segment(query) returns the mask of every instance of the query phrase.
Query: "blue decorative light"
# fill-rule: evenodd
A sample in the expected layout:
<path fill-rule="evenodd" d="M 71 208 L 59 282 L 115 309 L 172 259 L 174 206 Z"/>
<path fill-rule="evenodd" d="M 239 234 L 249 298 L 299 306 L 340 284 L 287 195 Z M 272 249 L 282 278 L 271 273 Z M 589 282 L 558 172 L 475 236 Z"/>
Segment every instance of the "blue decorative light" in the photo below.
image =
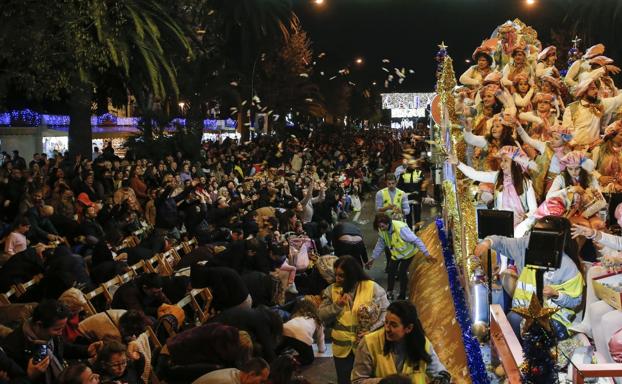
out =
<path fill-rule="evenodd" d="M 230 118 L 229 118 L 225 120 L 225 127 L 228 128 L 236 128 L 237 126 L 237 121 Z"/>
<path fill-rule="evenodd" d="M 458 271 L 454 261 L 453 252 L 443 229 L 443 222 L 441 218 L 437 218 L 436 223 L 443 250 L 443 255 L 448 275 L 450 287 L 456 312 L 456 318 L 461 328 L 463 342 L 465 347 L 467 359 L 467 363 L 471 377 L 473 383 L 482 384 L 489 384 L 490 380 L 487 374 L 480 347 L 478 342 L 471 330 L 471 323 L 470 312 L 465 300 L 463 289 L 460 283 Z"/>
<path fill-rule="evenodd" d="M 186 119 L 184 118 L 175 118 L 171 121 L 171 125 L 186 126 Z"/>
<path fill-rule="evenodd" d="M 11 125 L 14 126 L 35 127 L 41 125 L 41 116 L 40 114 L 29 109 L 22 110 L 14 110 L 10 112 Z"/>
<path fill-rule="evenodd" d="M 122 126 L 138 126 L 140 119 L 141 118 L 135 117 L 117 117 L 117 125 Z"/>
<path fill-rule="evenodd" d="M 96 125 L 117 125 L 117 116 L 114 115 L 110 113 L 104 113 L 103 115 L 96 117 Z"/>
<path fill-rule="evenodd" d="M 50 115 L 45 114 L 41 115 L 41 120 L 43 124 L 50 126 L 66 126 L 70 125 L 70 117 L 66 115 Z"/>
<path fill-rule="evenodd" d="M 204 128 L 210 130 L 212 130 L 217 129 L 218 121 L 219 120 L 213 119 L 205 119 L 203 122 Z"/>
<path fill-rule="evenodd" d="M 11 121 L 11 117 L 10 113 L 6 112 L 8 113 L 0 113 L 0 125 L 3 126 L 10 126 Z"/>

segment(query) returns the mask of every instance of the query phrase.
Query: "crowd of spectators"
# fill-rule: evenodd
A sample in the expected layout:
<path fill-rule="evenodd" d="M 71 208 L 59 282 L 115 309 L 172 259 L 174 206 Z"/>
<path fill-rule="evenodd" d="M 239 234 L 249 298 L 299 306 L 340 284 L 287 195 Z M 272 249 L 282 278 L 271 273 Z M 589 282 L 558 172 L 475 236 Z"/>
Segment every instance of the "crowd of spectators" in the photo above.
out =
<path fill-rule="evenodd" d="M 401 159 L 404 146 L 412 146 L 415 136 L 410 132 L 374 130 L 361 133 L 315 133 L 304 138 L 291 136 L 283 141 L 269 136 L 242 145 L 230 140 L 204 143 L 198 157 L 175 151 L 164 159 L 118 158 L 110 148 L 95 152 L 92 159 L 78 156 L 35 154 L 29 163 L 16 153 L 4 156 L 0 170 L 0 237 L 3 241 L 0 274 L 0 294 L 24 285 L 0 307 L 0 383 L 92 383 L 103 382 L 148 383 L 156 376 L 168 383 L 264 382 L 280 383 L 307 382 L 294 376 L 296 365 L 313 363 L 313 342 L 324 351 L 324 330 L 318 312 L 320 294 L 334 279 L 332 264 L 340 254 L 354 253 L 363 265 L 368 259 L 363 242 L 342 244 L 337 240 L 345 235 L 359 239 L 362 235 L 347 218 L 361 211 L 361 204 Z M 157 268 L 137 272 L 133 267 L 182 244 L 192 244 L 169 269 Z M 191 297 L 208 310 L 204 317 L 193 306 L 177 307 L 193 290 L 209 288 L 210 296 Z M 109 298 L 88 295 L 118 276 L 131 276 L 108 290 Z"/>

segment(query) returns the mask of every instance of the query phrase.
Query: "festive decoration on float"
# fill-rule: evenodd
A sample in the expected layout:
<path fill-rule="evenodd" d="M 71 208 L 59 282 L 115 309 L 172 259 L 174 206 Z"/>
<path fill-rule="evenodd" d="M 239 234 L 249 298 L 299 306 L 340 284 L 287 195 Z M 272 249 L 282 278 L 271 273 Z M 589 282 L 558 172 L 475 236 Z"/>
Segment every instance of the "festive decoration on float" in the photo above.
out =
<path fill-rule="evenodd" d="M 581 40 L 578 36 L 574 36 L 576 37 L 572 40 L 573 46 L 569 49 L 568 54 L 567 68 L 560 71 L 561 76 L 565 76 L 568 70 L 576 60 L 577 60 L 581 57 L 581 53 L 578 48 L 578 45 Z"/>
<path fill-rule="evenodd" d="M 450 289 L 454 301 L 455 315 L 462 331 L 462 340 L 465 346 L 468 367 L 473 383 L 490 383 L 482 356 L 478 340 L 472 335 L 471 324 L 470 311 L 465 299 L 465 295 L 460 282 L 460 276 L 458 268 L 454 261 L 454 256 L 451 250 L 450 241 L 445 234 L 442 220 L 438 218 L 436 223 L 443 250 L 443 255 L 449 280 Z"/>
<path fill-rule="evenodd" d="M 525 318 L 522 336 L 523 340 L 523 346 L 524 362 L 520 367 L 522 375 L 522 382 L 526 384 L 553 384 L 558 383 L 558 373 L 556 367 L 557 353 L 555 349 L 557 344 L 557 340 L 551 328 L 550 318 L 558 309 L 542 307 L 535 293 L 531 299 L 529 307 L 512 308 L 512 311 L 520 315 Z"/>

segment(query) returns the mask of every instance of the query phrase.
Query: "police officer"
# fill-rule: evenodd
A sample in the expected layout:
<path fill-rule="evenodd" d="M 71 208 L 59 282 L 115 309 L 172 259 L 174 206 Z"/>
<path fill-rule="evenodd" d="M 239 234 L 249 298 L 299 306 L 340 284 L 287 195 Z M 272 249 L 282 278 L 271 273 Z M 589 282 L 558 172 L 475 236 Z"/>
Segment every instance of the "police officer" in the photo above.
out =
<path fill-rule="evenodd" d="M 407 162 L 407 168 L 400 176 L 398 181 L 397 188 L 405 192 L 409 205 L 410 214 L 406 215 L 405 220 L 411 229 L 417 223 L 421 221 L 421 193 L 423 181 L 423 173 L 419 168 L 419 161 L 412 159 Z"/>

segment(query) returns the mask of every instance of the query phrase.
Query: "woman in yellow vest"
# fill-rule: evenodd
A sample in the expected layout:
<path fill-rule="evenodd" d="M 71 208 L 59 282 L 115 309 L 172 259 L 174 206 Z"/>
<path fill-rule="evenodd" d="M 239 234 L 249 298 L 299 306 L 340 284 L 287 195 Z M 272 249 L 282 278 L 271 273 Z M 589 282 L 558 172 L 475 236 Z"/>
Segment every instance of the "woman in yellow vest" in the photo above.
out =
<path fill-rule="evenodd" d="M 408 301 L 402 300 L 394 302 L 388 307 L 384 327 L 365 336 L 357 348 L 355 360 L 351 378 L 353 384 L 374 384 L 379 382 L 387 376 L 398 374 L 409 377 L 411 383 L 415 384 L 438 383 L 450 383 L 450 376 L 434 351 L 430 343 L 426 338 L 414 305 Z"/>
<path fill-rule="evenodd" d="M 351 256 L 342 256 L 334 262 L 335 283 L 326 288 L 323 293 L 319 313 L 321 319 L 327 327 L 332 327 L 332 349 L 337 375 L 338 384 L 349 384 L 354 360 L 354 353 L 357 344 L 365 334 L 382 327 L 386 310 L 389 304 L 385 290 L 379 285 L 369 278 L 358 261 Z M 364 318 L 360 317 L 363 312 L 374 313 L 374 319 L 369 316 Z"/>
<path fill-rule="evenodd" d="M 543 297 L 545 306 L 560 309 L 552 316 L 551 325 L 560 341 L 569 337 L 568 328 L 572 323 L 576 315 L 575 308 L 581 304 L 584 281 L 581 273 L 577 243 L 570 238 L 570 223 L 567 218 L 556 216 L 545 216 L 536 222 L 534 229 L 549 229 L 563 231 L 565 237 L 565 245 L 560 268 L 550 272 L 545 272 L 544 277 Z M 529 244 L 530 232 L 522 238 L 509 238 L 501 236 L 490 236 L 477 245 L 474 252 L 476 257 L 480 257 L 492 249 L 514 260 L 519 273 L 519 277 L 512 301 L 512 307 L 528 307 L 532 295 L 536 293 L 536 278 L 535 269 L 526 267 L 525 262 L 526 250 Z M 508 319 L 517 337 L 521 340 L 520 328 L 522 317 L 511 311 L 508 315 Z"/>
<path fill-rule="evenodd" d="M 389 250 L 390 256 L 387 267 L 388 275 L 388 288 L 387 288 L 389 300 L 393 300 L 393 291 L 395 280 L 395 276 L 397 273 L 400 280 L 400 291 L 398 299 L 405 299 L 407 290 L 408 276 L 408 268 L 415 254 L 421 250 L 430 262 L 434 260 L 429 253 L 423 241 L 412 232 L 406 223 L 392 219 L 384 213 L 379 213 L 375 216 L 374 227 L 379 233 L 379 237 L 375 247 L 372 253 L 372 257 L 367 265 L 369 268 L 385 249 Z"/>

